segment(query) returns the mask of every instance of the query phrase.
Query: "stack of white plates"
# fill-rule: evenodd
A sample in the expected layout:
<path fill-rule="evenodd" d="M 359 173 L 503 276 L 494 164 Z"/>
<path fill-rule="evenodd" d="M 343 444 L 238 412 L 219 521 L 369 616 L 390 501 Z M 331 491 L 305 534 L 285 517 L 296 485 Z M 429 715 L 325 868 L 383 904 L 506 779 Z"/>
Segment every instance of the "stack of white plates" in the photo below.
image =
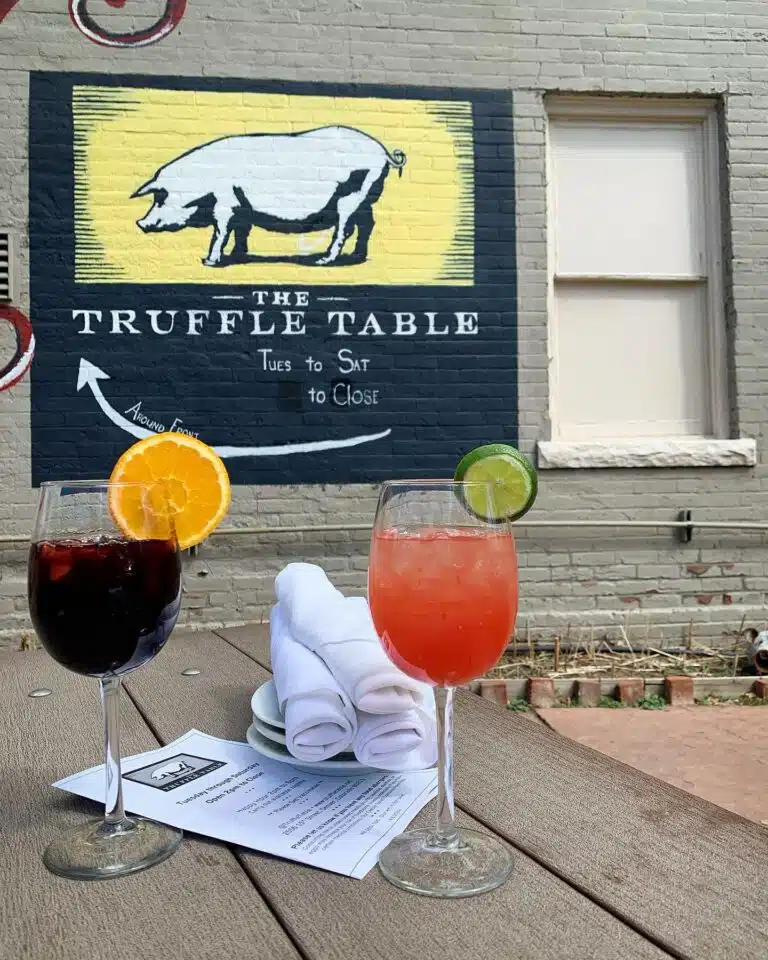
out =
<path fill-rule="evenodd" d="M 256 752 L 269 759 L 288 764 L 299 770 L 323 775 L 346 776 L 374 773 L 375 770 L 358 762 L 352 753 L 342 753 L 329 760 L 313 762 L 299 760 L 290 754 L 286 746 L 285 722 L 278 703 L 274 682 L 270 680 L 259 687 L 253 696 L 251 703 L 253 715 L 252 722 L 246 734 L 247 741 Z"/>

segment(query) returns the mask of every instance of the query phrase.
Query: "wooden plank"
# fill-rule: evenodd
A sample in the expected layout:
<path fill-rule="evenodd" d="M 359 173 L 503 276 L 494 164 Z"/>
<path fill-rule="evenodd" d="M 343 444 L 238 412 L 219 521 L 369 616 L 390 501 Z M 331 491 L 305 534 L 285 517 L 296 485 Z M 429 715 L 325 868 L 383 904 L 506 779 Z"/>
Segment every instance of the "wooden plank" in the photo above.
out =
<path fill-rule="evenodd" d="M 271 659 L 269 626 L 265 624 L 255 624 L 247 626 L 215 629 L 215 633 L 256 661 L 267 670 L 271 671 Z"/>
<path fill-rule="evenodd" d="M 768 955 L 768 922 L 753 893 L 768 886 L 768 831 L 754 824 L 570 740 L 476 696 L 464 693 L 458 696 L 456 730 L 456 800 L 461 807 L 638 928 L 651 932 L 674 953 L 713 960 Z M 265 627 L 220 631 L 226 638 L 257 659 L 264 656 Z"/>
<path fill-rule="evenodd" d="M 458 804 L 640 930 L 649 931 L 672 952 L 705 960 L 749 960 L 768 955 L 768 919 L 755 892 L 768 888 L 768 832 L 764 828 L 524 719 L 470 694 L 459 693 L 455 737 Z"/>
<path fill-rule="evenodd" d="M 47 960 L 130 960 L 164 954 L 206 960 L 263 956 L 295 960 L 300 956 L 234 856 L 224 846 L 187 837 L 172 858 L 146 871 L 119 879 L 93 883 L 63 880 L 47 872 L 40 859 L 45 846 L 60 830 L 101 813 L 98 806 L 48 787 L 54 780 L 103 761 L 101 713 L 97 683 L 70 673 L 42 652 L 0 654 L 0 741 L 2 745 L 0 792 L 3 846 L 0 909 L 0 955 L 5 960 L 40 958 Z M 122 742 L 125 755 L 157 747 L 157 742 L 127 696 L 122 697 Z M 28 698 L 29 690 L 45 687 L 53 693 L 42 699 Z"/>
<path fill-rule="evenodd" d="M 475 958 L 516 957 L 534 960 L 565 960 L 573 957 L 608 958 L 665 957 L 664 953 L 524 855 L 516 852 L 516 872 L 512 881 L 491 895 L 460 901 L 437 901 L 404 893 L 389 885 L 376 869 L 360 882 L 275 858 L 242 851 L 244 865 L 305 954 L 315 960 L 389 960 L 393 957 L 424 960 L 449 960 L 471 956 Z M 154 663 L 130 677 L 127 684 L 140 709 L 164 742 L 173 739 L 194 726 L 221 737 L 242 739 L 251 719 L 250 698 L 255 688 L 269 676 L 264 668 L 215 635 L 193 634 L 180 643 L 170 642 Z M 192 664 L 203 670 L 199 676 L 184 679 L 180 672 Z M 424 823 L 432 816 L 431 808 L 420 816 Z"/>

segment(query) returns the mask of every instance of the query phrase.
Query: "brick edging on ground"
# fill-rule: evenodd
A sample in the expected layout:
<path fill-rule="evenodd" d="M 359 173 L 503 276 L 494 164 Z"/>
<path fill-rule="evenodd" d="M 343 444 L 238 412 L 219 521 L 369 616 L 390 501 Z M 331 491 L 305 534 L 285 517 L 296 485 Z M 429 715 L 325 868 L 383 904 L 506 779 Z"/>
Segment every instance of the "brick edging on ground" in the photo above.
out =
<path fill-rule="evenodd" d="M 557 679 L 542 677 L 506 680 L 502 679 L 479 679 L 469 684 L 468 688 L 482 697 L 494 700 L 506 706 L 512 701 L 526 700 L 533 708 L 547 708 L 567 698 L 585 707 L 598 707 L 603 698 L 613 698 L 628 706 L 634 705 L 644 697 L 653 696 L 664 697 L 671 707 L 690 705 L 707 697 L 720 697 L 732 700 L 749 693 L 768 701 L 768 677 L 711 678 L 707 677 L 669 676 L 656 678 L 591 678 Z"/>

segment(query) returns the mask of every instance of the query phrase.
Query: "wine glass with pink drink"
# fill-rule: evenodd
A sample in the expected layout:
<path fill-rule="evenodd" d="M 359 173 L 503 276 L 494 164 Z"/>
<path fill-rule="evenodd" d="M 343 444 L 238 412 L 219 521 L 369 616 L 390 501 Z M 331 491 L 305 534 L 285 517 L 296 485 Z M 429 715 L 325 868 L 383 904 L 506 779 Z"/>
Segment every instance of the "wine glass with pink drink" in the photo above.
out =
<path fill-rule="evenodd" d="M 453 700 L 455 688 L 485 674 L 498 662 L 513 632 L 518 608 L 518 563 L 511 522 L 527 512 L 536 496 L 536 474 L 529 462 L 515 449 L 496 443 L 472 452 L 460 462 L 455 480 L 391 481 L 382 486 L 373 530 L 369 569 L 369 599 L 374 623 L 390 659 L 408 675 L 435 686 L 439 743 L 437 819 L 433 829 L 412 829 L 399 836 L 380 854 L 379 865 L 388 880 L 409 891 L 437 897 L 462 897 L 486 892 L 504 883 L 513 871 L 509 849 L 495 836 L 456 826 L 454 812 L 453 767 Z"/>

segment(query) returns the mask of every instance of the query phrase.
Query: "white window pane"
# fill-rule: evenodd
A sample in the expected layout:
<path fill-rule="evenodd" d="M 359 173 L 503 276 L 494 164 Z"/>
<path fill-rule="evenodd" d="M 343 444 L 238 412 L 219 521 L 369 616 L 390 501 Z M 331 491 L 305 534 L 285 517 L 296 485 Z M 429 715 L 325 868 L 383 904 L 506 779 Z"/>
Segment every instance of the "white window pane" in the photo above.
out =
<path fill-rule="evenodd" d="M 663 285 L 557 283 L 555 291 L 556 352 L 555 413 L 558 440 L 573 440 L 644 437 L 705 436 L 711 433 L 706 357 L 706 287 L 705 283 Z"/>
<path fill-rule="evenodd" d="M 658 125 L 577 121 L 554 121 L 550 129 L 552 153 L 556 275 L 579 275 L 629 277 L 699 277 L 707 274 L 703 159 L 704 139 L 702 123 Z"/>

